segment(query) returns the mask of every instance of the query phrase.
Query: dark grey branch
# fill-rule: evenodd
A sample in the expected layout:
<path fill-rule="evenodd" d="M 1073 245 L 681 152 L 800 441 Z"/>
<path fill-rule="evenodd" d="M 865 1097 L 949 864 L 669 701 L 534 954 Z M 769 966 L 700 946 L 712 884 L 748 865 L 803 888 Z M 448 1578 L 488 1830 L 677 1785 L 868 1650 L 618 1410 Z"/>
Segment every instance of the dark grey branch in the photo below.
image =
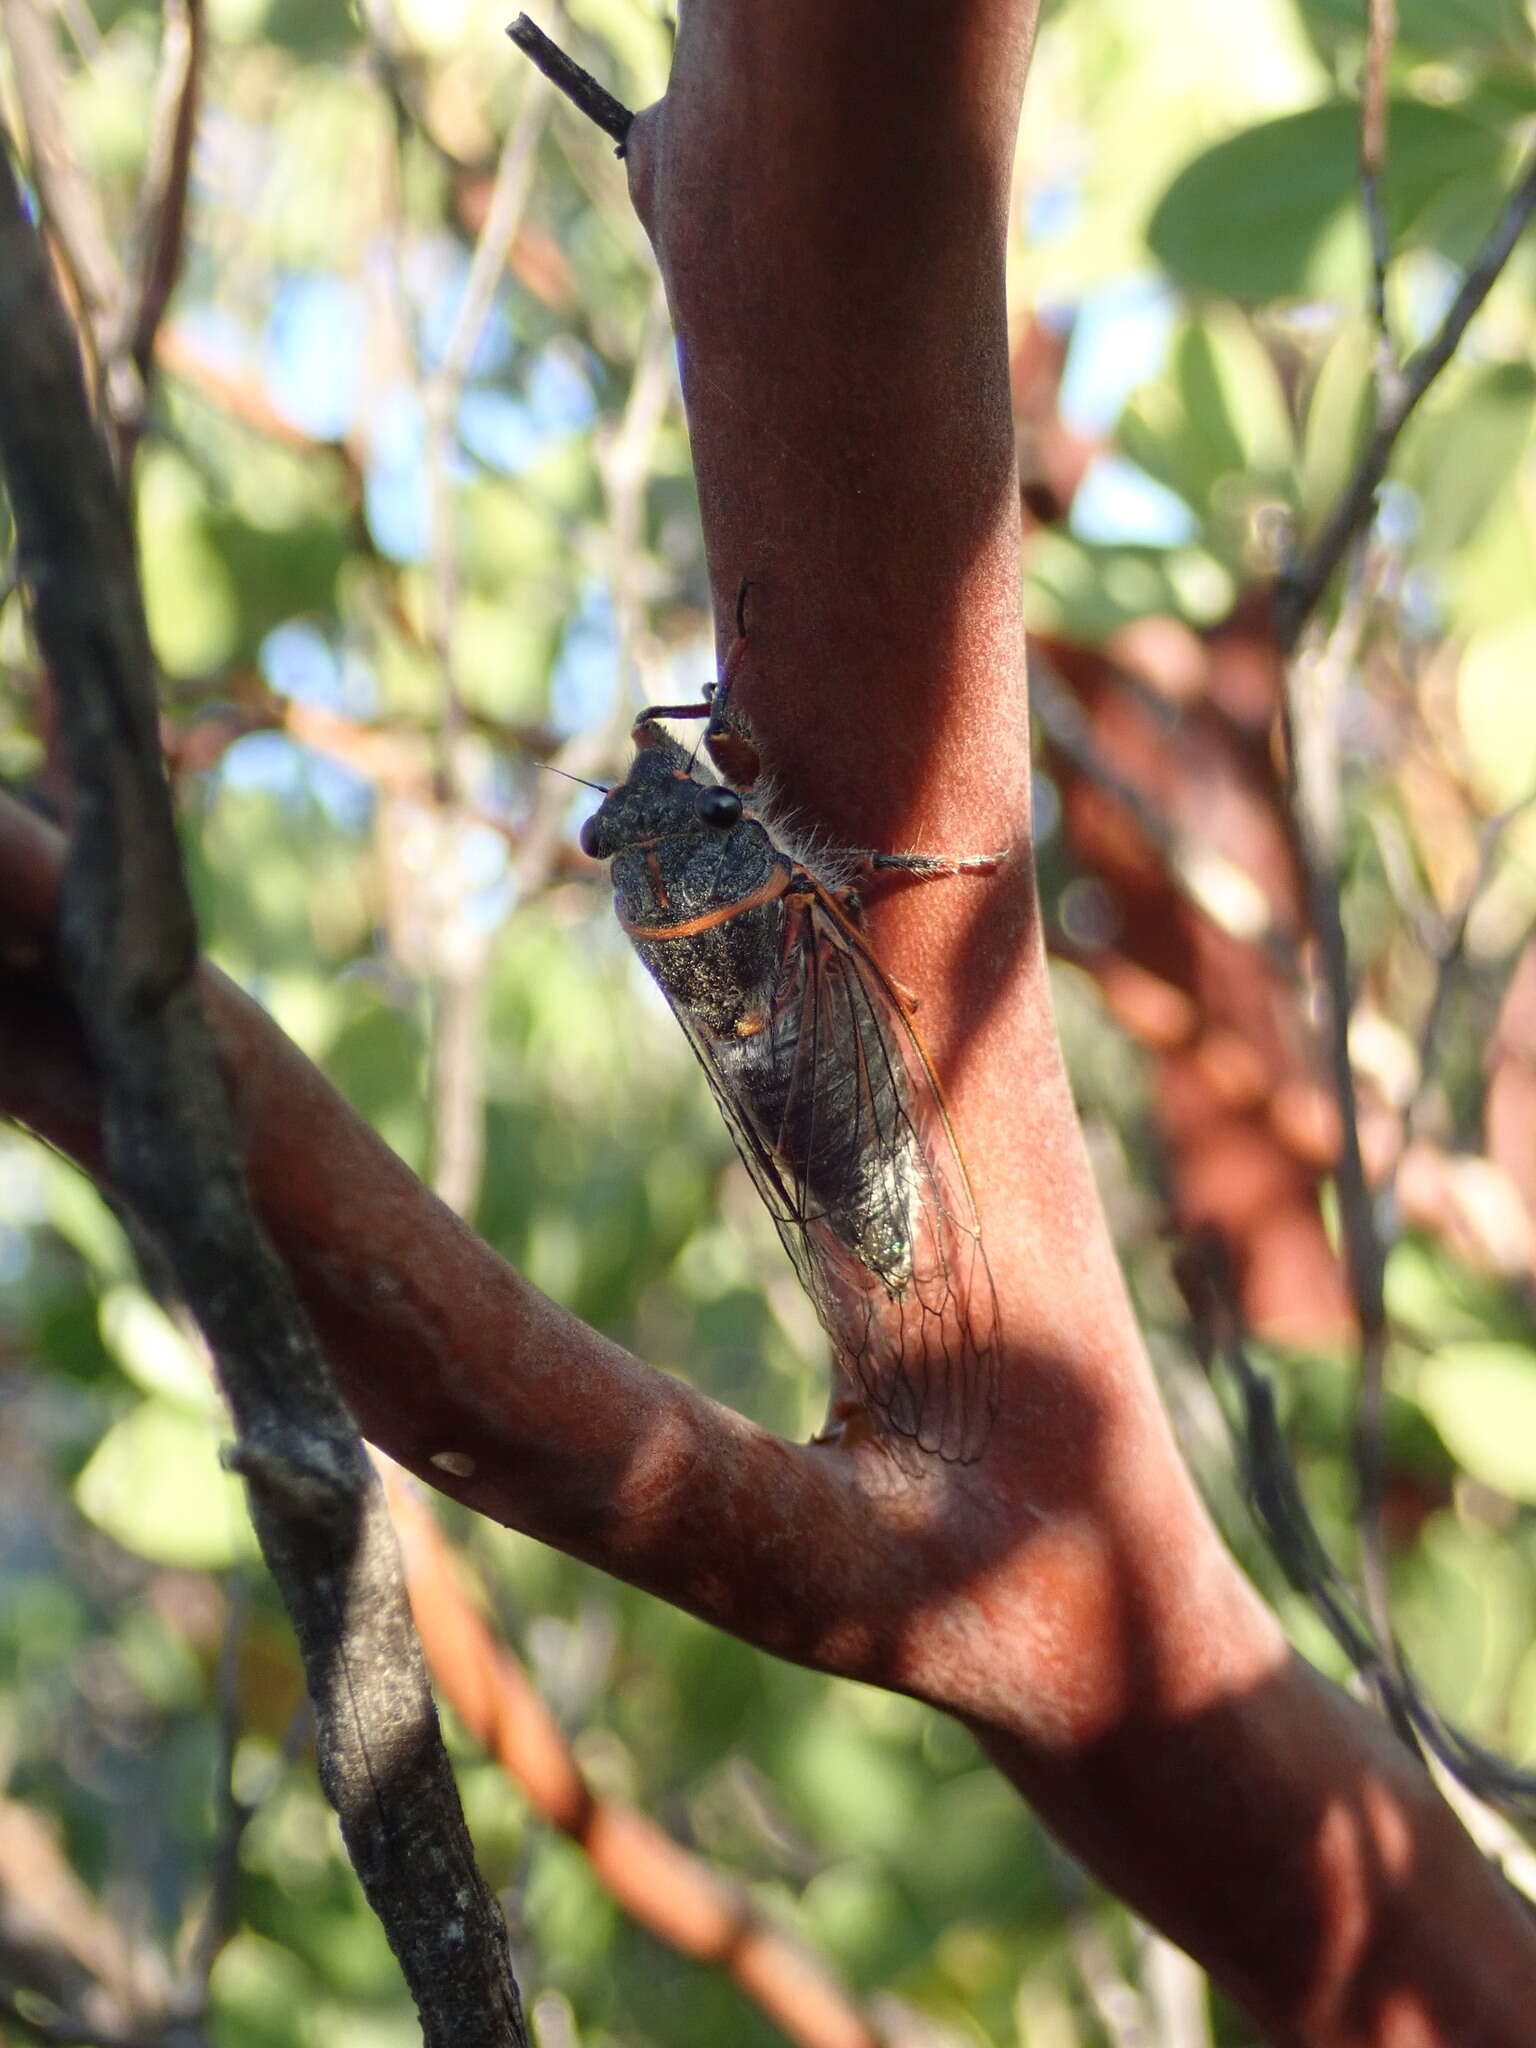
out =
<path fill-rule="evenodd" d="M 1342 1577 L 1312 1519 L 1276 1411 L 1271 1384 L 1249 1360 L 1231 1278 L 1221 1249 L 1211 1240 L 1192 1245 L 1180 1259 L 1178 1277 L 1188 1302 L 1203 1365 L 1210 1374 L 1225 1370 L 1239 1399 L 1241 1413 L 1234 1426 L 1247 1496 L 1273 1553 L 1293 1588 L 1305 1596 L 1351 1663 L 1377 1694 L 1397 1733 L 1412 1745 L 1421 1742 L 1457 1781 L 1478 1797 L 1528 1825 L 1536 1815 L 1536 1772 L 1523 1769 L 1469 1737 L 1432 1704 L 1400 1649 L 1386 1656 L 1368 1619 L 1357 1612 Z"/>
<path fill-rule="evenodd" d="M 527 2048 L 502 1913 L 476 1868 L 406 1599 L 383 1494 L 280 1262 L 254 1222 L 226 1097 L 192 979 L 198 945 L 160 753 L 153 671 L 127 513 L 107 449 L 91 417 L 75 342 L 5 152 L 0 146 L 0 444 L 36 633 L 50 676 L 74 804 L 60 930 L 61 968 L 101 1076 L 109 1178 L 159 1241 L 210 1344 L 238 1434 L 232 1462 L 244 1475 L 261 1546 L 294 1621 L 315 1709 L 321 1775 L 363 1886 L 403 1967 L 432 2048 Z"/>
<path fill-rule="evenodd" d="M 634 112 L 625 106 L 546 35 L 526 14 L 520 14 L 506 32 L 511 40 L 572 103 L 616 143 L 616 153 L 623 157 Z"/>
<path fill-rule="evenodd" d="M 1534 152 L 1484 247 L 1468 271 L 1458 293 L 1435 335 L 1404 365 L 1401 376 L 1380 413 L 1366 449 L 1331 518 L 1311 551 L 1281 579 L 1277 592 L 1277 632 L 1282 652 L 1291 652 L 1351 542 L 1366 523 L 1396 442 L 1414 409 L 1453 356 L 1471 320 L 1482 305 L 1536 209 L 1536 156 Z"/>

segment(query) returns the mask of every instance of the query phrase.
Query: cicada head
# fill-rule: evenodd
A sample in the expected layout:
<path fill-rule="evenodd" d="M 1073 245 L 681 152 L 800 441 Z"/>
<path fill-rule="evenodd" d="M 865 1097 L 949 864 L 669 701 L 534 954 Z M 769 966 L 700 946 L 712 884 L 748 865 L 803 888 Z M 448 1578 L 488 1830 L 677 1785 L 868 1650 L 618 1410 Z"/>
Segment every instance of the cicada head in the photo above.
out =
<path fill-rule="evenodd" d="M 733 788 L 700 775 L 693 756 L 653 720 L 641 720 L 634 729 L 635 756 L 628 777 L 609 792 L 600 807 L 582 826 L 579 837 L 582 850 L 595 859 L 611 859 L 629 849 L 673 847 L 675 858 L 685 858 L 699 842 L 718 847 L 744 817 L 743 797 Z"/>
<path fill-rule="evenodd" d="M 705 1030 L 730 1034 L 746 1029 L 745 1019 L 760 1019 L 781 965 L 784 903 L 790 869 L 761 822 L 747 811 L 741 791 L 711 778 L 708 770 L 653 719 L 644 719 L 634 728 L 635 756 L 627 779 L 610 791 L 580 832 L 580 844 L 589 857 L 610 860 L 617 916 L 680 1017 Z"/>

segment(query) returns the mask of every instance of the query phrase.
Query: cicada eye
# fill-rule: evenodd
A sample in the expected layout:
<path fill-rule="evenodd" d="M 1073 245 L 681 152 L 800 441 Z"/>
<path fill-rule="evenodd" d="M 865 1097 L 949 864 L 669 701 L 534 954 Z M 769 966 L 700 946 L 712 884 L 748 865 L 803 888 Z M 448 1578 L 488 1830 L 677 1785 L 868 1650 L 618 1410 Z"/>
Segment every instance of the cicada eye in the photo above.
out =
<path fill-rule="evenodd" d="M 728 829 L 740 821 L 743 810 L 742 799 L 738 793 L 722 785 L 715 784 L 702 787 L 696 800 L 697 811 L 701 819 L 710 826 L 721 829 Z"/>

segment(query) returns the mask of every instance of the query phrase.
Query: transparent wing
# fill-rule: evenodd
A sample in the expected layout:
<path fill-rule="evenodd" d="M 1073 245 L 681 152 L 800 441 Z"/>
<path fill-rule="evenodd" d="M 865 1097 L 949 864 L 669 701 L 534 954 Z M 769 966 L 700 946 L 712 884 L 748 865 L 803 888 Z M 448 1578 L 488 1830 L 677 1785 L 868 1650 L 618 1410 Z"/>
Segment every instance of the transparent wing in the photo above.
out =
<path fill-rule="evenodd" d="M 772 1091 L 772 1126 L 732 1074 L 732 1053 L 677 1012 L 742 1157 L 830 1337 L 847 1387 L 898 1435 L 949 1462 L 972 1462 L 986 1443 L 996 1408 L 999 1382 L 999 1314 L 972 1193 L 933 1071 L 898 995 L 865 944 L 829 896 L 792 902 L 789 953 L 780 992 L 756 1051 L 783 1083 Z"/>

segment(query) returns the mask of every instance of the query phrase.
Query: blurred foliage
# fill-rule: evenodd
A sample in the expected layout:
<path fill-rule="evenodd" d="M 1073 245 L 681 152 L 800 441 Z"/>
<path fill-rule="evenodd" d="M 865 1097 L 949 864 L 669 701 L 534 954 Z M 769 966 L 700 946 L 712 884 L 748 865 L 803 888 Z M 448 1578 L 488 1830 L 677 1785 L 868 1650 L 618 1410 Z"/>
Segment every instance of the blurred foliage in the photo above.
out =
<path fill-rule="evenodd" d="M 433 540 L 429 399 L 505 138 L 537 90 L 489 15 L 452 0 L 327 5 L 215 0 L 187 261 L 136 487 L 150 623 L 168 686 L 191 873 L 208 944 L 412 1164 L 470 1187 L 474 1223 L 538 1285 L 639 1352 L 795 1436 L 820 1417 L 819 1338 L 672 1021 L 627 953 L 591 868 L 568 851 L 588 800 L 534 773 L 535 758 L 584 738 L 581 773 L 614 772 L 634 707 L 695 694 L 710 660 L 693 489 L 651 265 L 610 149 L 561 104 L 543 103 L 527 200 L 451 422 L 449 547 Z M 1259 0 L 1237 34 L 1217 0 L 1058 0 L 1043 27 L 1018 159 L 1013 297 L 1071 335 L 1063 411 L 1098 447 L 1072 521 L 1034 536 L 1025 569 L 1033 624 L 1090 645 L 1149 615 L 1205 627 L 1327 515 L 1369 425 L 1374 347 L 1355 164 L 1362 9 L 1351 0 Z M 238 1790 L 260 1803 L 243 1845 L 242 1923 L 213 1976 L 214 2031 L 231 2048 L 413 2040 L 405 1999 L 307 1769 L 283 1758 L 300 1682 L 280 1614 L 248 1568 L 253 1546 L 196 1346 L 153 1294 L 107 1206 L 63 1164 L 11 1133 L 0 1137 L 0 1755 L 9 1792 L 55 1817 L 86 1881 L 168 1943 L 206 1885 L 217 1760 L 217 1663 L 240 1585 Z M 736 1875 L 860 1990 L 906 2001 L 912 2040 L 1083 2048 L 1106 2041 L 1104 1969 L 1160 2023 L 1145 1935 L 1076 1880 L 962 1734 L 915 1705 L 789 1670 L 533 1545 L 454 1517 L 455 1530 L 597 1786 L 634 1800 Z M 1430 994 L 1425 913 L 1452 914 L 1476 866 L 1480 822 L 1536 793 L 1535 247 L 1529 238 L 1403 441 L 1381 519 L 1392 638 L 1356 693 L 1345 911 L 1378 1027 L 1407 1056 Z M 1392 1252 L 1394 1564 L 1404 1637 L 1442 1703 L 1486 1739 L 1536 1758 L 1536 1325 L 1528 1293 L 1427 1238 L 1404 1238 Z M 1496 210 L 1536 96 L 1528 13 L 1502 0 L 1401 0 L 1390 125 L 1391 317 L 1408 345 L 1428 334 Z M 465 1795 L 487 1867 L 508 1889 L 520 1966 L 546 2047 L 677 2048 L 778 2038 L 722 1980 L 662 1950 L 609 1905 L 571 1845 L 528 1822 L 516 1790 L 461 1743 Z M 1058 1010 L 1102 1187 L 1177 1420 L 1232 1541 L 1310 1655 L 1340 1670 L 1315 1615 L 1281 1583 L 1238 1498 L 1218 1409 L 1189 1359 L 1162 1231 L 1161 1172 L 1143 1065 L 1078 969 L 1060 968 Z M 158 59 L 158 12 L 133 0 L 60 8 L 71 132 L 118 247 L 127 247 Z M 1425 1100 L 1446 1145 L 1479 1147 L 1480 1062 L 1510 958 L 1536 915 L 1536 812 L 1511 821 L 1488 868 Z M 1271 1359 L 1313 1511 L 1348 1562 L 1350 1363 L 1344 1355 Z M 572 0 L 562 34 L 632 104 L 662 91 L 672 30 L 658 0 Z M 33 663 L 14 596 L 0 607 L 0 772 L 22 783 L 40 772 Z M 1053 908 L 1074 881 L 1041 780 L 1042 865 Z M 444 1156 L 452 1110 L 485 1126 L 483 1168 Z M 478 1019 L 467 1054 L 444 1021 L 466 999 Z M 1213 2039 L 1250 2038 L 1219 2006 Z"/>

